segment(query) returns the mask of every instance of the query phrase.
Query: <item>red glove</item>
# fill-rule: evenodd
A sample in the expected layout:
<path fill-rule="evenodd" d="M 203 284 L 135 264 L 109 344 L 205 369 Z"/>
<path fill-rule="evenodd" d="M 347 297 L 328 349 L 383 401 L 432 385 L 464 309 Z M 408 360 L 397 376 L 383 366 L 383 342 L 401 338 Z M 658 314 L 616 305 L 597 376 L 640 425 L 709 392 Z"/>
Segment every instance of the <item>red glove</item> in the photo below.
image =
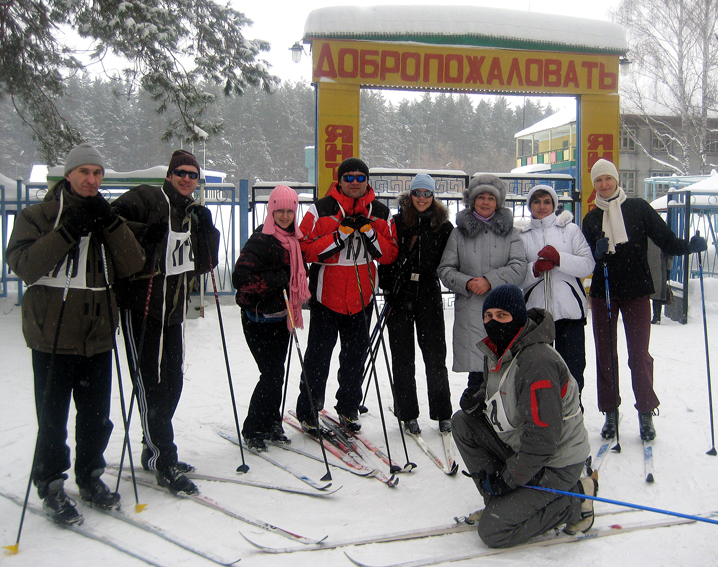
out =
<path fill-rule="evenodd" d="M 534 264 L 533 271 L 535 276 L 538 277 L 541 273 L 549 271 L 553 269 L 555 265 L 552 261 L 545 259 L 539 258 Z"/>
<path fill-rule="evenodd" d="M 559 266 L 560 264 L 560 257 L 559 253 L 553 246 L 547 245 L 538 252 L 538 257 L 543 259 L 550 260 L 554 265 Z"/>

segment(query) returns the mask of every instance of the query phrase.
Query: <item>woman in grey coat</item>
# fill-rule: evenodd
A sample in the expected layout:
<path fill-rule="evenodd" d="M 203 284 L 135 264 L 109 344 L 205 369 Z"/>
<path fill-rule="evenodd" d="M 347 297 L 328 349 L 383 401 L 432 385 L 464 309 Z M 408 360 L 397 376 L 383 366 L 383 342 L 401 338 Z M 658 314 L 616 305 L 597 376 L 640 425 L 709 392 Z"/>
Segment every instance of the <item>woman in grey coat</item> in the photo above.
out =
<path fill-rule="evenodd" d="M 513 216 L 511 211 L 503 206 L 507 191 L 505 183 L 495 175 L 482 173 L 473 176 L 464 194 L 465 209 L 456 215 L 456 225 L 445 248 L 438 271 L 442 283 L 455 294 L 455 317 L 453 333 L 453 372 L 469 372 L 469 386 L 481 384 L 483 376 L 484 356 L 475 345 L 487 336 L 483 325 L 482 306 L 486 295 L 495 287 L 505 284 L 519 285 L 524 280 L 527 264 L 523 243 L 518 230 L 513 227 Z"/>

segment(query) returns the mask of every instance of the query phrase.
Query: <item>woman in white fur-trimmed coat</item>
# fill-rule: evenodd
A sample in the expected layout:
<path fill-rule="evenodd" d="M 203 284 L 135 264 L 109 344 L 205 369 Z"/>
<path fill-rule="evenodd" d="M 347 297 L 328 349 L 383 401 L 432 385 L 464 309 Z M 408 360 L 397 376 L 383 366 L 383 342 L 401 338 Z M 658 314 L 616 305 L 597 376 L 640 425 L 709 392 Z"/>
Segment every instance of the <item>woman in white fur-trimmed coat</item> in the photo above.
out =
<path fill-rule="evenodd" d="M 517 223 L 525 248 L 528 266 L 522 288 L 528 309 L 536 307 L 550 311 L 555 321 L 556 335 L 554 346 L 564 359 L 571 373 L 582 391 L 584 385 L 585 353 L 585 331 L 587 307 L 586 295 L 581 279 L 592 274 L 595 263 L 591 250 L 579 227 L 574 223 L 572 212 L 566 211 L 556 214 L 558 199 L 554 189 L 547 185 L 535 185 L 527 195 L 527 201 L 532 217 L 530 223 L 521 226 Z"/>

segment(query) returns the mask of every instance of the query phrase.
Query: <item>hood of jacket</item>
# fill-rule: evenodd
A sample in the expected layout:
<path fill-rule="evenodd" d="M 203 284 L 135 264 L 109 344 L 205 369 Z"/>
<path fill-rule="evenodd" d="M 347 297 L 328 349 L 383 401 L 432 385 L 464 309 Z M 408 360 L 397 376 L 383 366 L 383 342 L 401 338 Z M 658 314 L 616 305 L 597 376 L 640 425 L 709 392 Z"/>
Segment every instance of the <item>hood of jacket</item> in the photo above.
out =
<path fill-rule="evenodd" d="M 523 223 L 516 228 L 520 228 L 521 232 L 527 232 L 533 229 L 543 228 L 546 229 L 555 226 L 562 228 L 566 226 L 572 222 L 574 217 L 570 211 L 565 210 L 558 215 L 551 214 L 542 219 L 538 219 L 532 218 L 529 223 Z"/>
<path fill-rule="evenodd" d="M 473 214 L 473 210 L 466 208 L 459 212 L 456 217 L 456 227 L 463 235 L 470 238 L 475 236 L 487 227 L 495 234 L 501 236 L 509 234 L 513 228 L 513 215 L 510 209 L 504 207 L 497 209 L 493 217 L 486 222 L 481 221 Z"/>

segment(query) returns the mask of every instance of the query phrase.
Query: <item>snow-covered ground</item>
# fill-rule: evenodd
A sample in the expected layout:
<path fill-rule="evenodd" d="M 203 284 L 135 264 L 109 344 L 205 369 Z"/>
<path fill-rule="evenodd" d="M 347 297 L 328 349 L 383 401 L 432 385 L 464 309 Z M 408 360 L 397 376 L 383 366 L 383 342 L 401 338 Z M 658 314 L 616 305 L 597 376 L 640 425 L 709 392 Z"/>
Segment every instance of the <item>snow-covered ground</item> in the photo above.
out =
<path fill-rule="evenodd" d="M 655 484 L 644 482 L 643 460 L 621 326 L 619 332 L 624 419 L 621 424 L 622 454 L 612 454 L 601 471 L 599 496 L 690 514 L 718 510 L 718 458 L 705 455 L 711 444 L 703 331 L 698 280 L 692 288 L 690 322 L 684 326 L 666 319 L 651 330 L 656 389 L 661 400 L 660 416 L 656 418 Z M 460 474 L 448 478 L 408 439 L 409 458 L 420 466 L 412 473 L 402 475 L 399 485 L 392 490 L 376 480 L 332 468 L 334 487 L 343 487 L 331 497 L 318 498 L 223 483 L 197 481 L 203 493 L 232 509 L 309 537 L 336 539 L 451 523 L 454 516 L 465 515 L 480 507 L 478 494 L 470 480 Z M 238 448 L 216 435 L 216 427 L 235 428 L 216 309 L 210 297 L 205 319 L 193 319 L 187 323 L 187 363 L 184 393 L 174 421 L 180 456 L 204 473 L 231 476 L 241 462 Z M 564 545 L 520 551 L 482 560 L 486 564 L 579 565 L 586 567 L 607 565 L 708 567 L 716 564 L 718 525 L 698 523 Z M 140 485 L 139 501 L 148 505 L 140 517 L 230 562 L 240 557 L 243 566 L 351 565 L 341 549 L 279 555 L 261 554 L 242 539 L 239 531 L 268 545 L 280 547 L 297 544 L 189 501 Z M 3 367 L 0 382 L 0 492 L 24 496 L 36 432 L 30 354 L 22 338 L 20 309 L 11 297 L 0 300 L 0 358 Z M 2 566 L 135 566 L 143 563 L 107 546 L 57 527 L 41 516 L 27 514 L 17 555 L 0 554 Z M 85 515 L 85 525 L 112 536 L 140 554 L 148 554 L 162 566 L 211 565 L 195 555 L 116 520 L 80 507 Z M 484 547 L 474 532 L 413 541 L 348 548 L 349 553 L 376 565 L 451 552 L 478 550 Z M 243 337 L 238 308 L 226 297 L 221 305 L 241 424 L 258 372 Z M 593 340 L 589 321 L 587 336 L 589 356 L 584 399 L 586 426 L 595 452 L 603 419 L 596 409 Z M 249 453 L 246 478 L 304 488 L 300 481 Z M 21 507 L 0 496 L 0 546 L 15 544 Z M 438 452 L 441 447 L 435 423 L 429 422 L 422 364 L 417 363 L 424 438 Z M 714 324 L 718 306 L 718 280 L 706 281 L 710 347 L 718 359 L 718 329 Z M 321 463 L 272 447 L 270 454 L 318 479 L 325 473 Z M 119 399 L 116 386 L 113 404 L 114 432 L 105 456 L 110 463 L 118 463 L 123 436 Z M 384 446 L 376 397 L 370 394 L 362 431 L 378 444 Z M 668 518 L 644 511 L 602 520 L 603 524 Z M 394 418 L 388 424 L 392 454 L 401 464 L 405 460 Z M 287 408 L 294 406 L 298 389 L 298 360 L 293 357 Z M 457 406 L 467 377 L 450 371 L 453 402 Z M 134 494 L 130 483 L 121 483 L 123 509 L 133 515 Z M 294 445 L 319 454 L 318 446 L 295 431 L 288 431 Z M 378 366 L 385 410 L 391 403 L 383 361 Z M 329 378 L 326 405 L 332 405 L 337 379 Z M 133 446 L 139 447 L 140 430 L 137 418 L 132 421 Z M 453 310 L 446 311 L 447 337 L 450 342 Z M 129 398 L 129 372 L 122 367 L 122 379 Z M 596 510 L 616 510 L 615 506 L 599 503 Z M 299 334 L 302 347 L 306 346 L 306 330 Z M 30 502 L 41 505 L 33 488 Z M 75 489 L 72 475 L 66 486 Z"/>

